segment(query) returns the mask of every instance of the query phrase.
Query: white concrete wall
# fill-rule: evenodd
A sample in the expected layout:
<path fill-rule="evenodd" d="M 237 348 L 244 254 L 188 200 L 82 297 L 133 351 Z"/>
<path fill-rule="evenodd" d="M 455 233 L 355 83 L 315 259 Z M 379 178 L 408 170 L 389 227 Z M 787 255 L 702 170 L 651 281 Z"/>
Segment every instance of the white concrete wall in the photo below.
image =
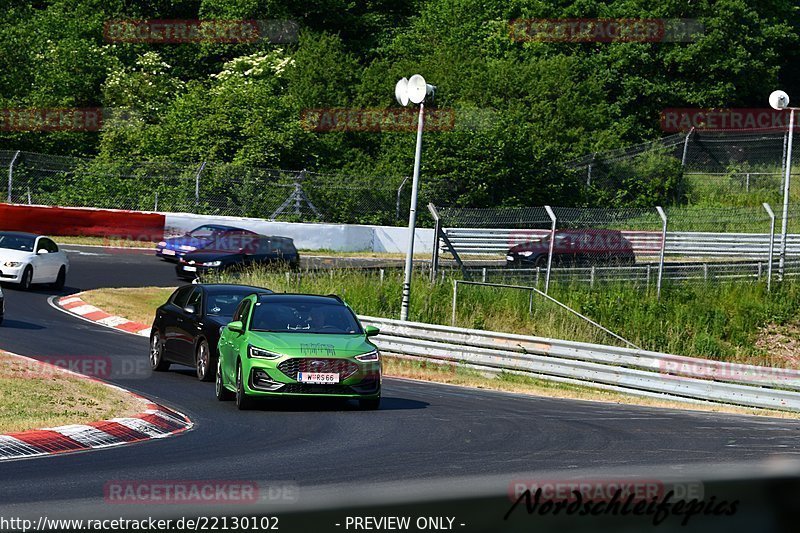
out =
<path fill-rule="evenodd" d="M 165 232 L 166 236 L 181 234 L 203 224 L 209 223 L 224 224 L 244 228 L 261 234 L 283 236 L 292 238 L 297 248 L 307 250 L 366 251 L 398 253 L 406 253 L 408 229 L 400 227 L 359 225 L 275 222 L 262 219 L 238 217 L 187 214 L 182 213 L 166 213 Z M 423 228 L 415 231 L 415 253 L 431 253 L 433 244 L 433 229 Z"/>

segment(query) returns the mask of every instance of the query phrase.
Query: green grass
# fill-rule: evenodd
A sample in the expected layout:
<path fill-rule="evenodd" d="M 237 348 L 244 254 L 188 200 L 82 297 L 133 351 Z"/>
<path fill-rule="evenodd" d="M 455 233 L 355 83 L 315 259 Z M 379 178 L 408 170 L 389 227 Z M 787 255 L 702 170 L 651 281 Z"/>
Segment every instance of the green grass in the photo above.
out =
<path fill-rule="evenodd" d="M 555 283 L 551 287 L 551 295 L 644 349 L 722 360 L 784 366 L 784 361 L 755 346 L 761 329 L 768 324 L 790 324 L 800 316 L 800 282 L 788 281 L 773 286 L 772 293 L 767 293 L 765 284 L 753 282 L 665 285 L 660 302 L 654 294 L 628 284 L 602 284 L 592 289 L 584 284 Z M 532 314 L 528 313 L 528 292 L 513 289 L 460 286 L 456 319 L 457 326 L 606 344 L 621 344 L 617 340 L 541 297 L 534 296 Z M 254 270 L 225 280 L 264 286 L 278 292 L 334 293 L 340 295 L 360 314 L 393 318 L 399 318 L 401 297 L 402 272 L 387 270 L 382 283 L 377 273 L 342 270 L 291 273 L 262 270 Z M 410 316 L 411 320 L 449 325 L 452 308 L 452 282 L 429 284 L 424 274 L 417 272 L 412 289 Z"/>
<path fill-rule="evenodd" d="M 92 422 L 117 417 L 129 416 L 143 411 L 145 403 L 126 392 L 109 387 L 97 382 L 75 377 L 43 364 L 19 358 L 0 352 L 0 396 L 3 400 L 0 404 L 0 434 L 9 432 L 46 427 Z"/>

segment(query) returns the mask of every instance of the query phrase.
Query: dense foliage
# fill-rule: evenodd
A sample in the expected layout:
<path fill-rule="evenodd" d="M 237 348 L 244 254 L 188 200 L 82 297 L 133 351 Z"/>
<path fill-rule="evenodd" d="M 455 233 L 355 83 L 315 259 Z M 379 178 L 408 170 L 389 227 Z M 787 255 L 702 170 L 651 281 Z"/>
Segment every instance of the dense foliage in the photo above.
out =
<path fill-rule="evenodd" d="M 238 165 L 339 172 L 359 176 L 403 176 L 410 173 L 414 150 L 413 132 L 315 132 L 303 127 L 303 110 L 331 107 L 394 108 L 393 87 L 398 78 L 419 72 L 438 87 L 433 107 L 456 110 L 456 122 L 453 131 L 431 131 L 424 140 L 423 171 L 425 191 L 447 204 L 468 206 L 596 203 L 648 205 L 682 196 L 672 163 L 656 156 L 632 171 L 637 179 L 621 178 L 616 191 L 595 191 L 595 197 L 581 197 L 560 164 L 569 158 L 658 136 L 659 112 L 666 107 L 764 107 L 768 93 L 777 86 L 800 95 L 798 71 L 789 67 L 799 59 L 798 7 L 789 0 L 608 1 L 474 0 L 371 0 L 363 3 L 338 0 L 151 0 L 132 2 L 125 0 L 6 0 L 0 14 L 0 108 L 100 106 L 114 110 L 101 132 L 0 132 L 3 148 L 97 157 L 104 165 L 122 159 L 231 162 Z M 523 42 L 510 38 L 509 20 L 521 18 L 577 18 L 697 18 L 706 30 L 696 42 L 612 43 Z M 292 19 L 301 28 L 296 42 L 161 44 L 107 42 L 103 24 L 114 19 L 196 19 Z"/>

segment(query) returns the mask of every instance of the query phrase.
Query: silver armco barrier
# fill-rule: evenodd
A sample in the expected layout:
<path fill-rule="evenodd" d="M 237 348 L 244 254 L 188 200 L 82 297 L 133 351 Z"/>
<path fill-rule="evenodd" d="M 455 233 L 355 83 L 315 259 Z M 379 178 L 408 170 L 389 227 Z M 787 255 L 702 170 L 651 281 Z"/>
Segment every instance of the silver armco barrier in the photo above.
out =
<path fill-rule="evenodd" d="M 616 391 L 622 393 L 688 402 L 709 402 L 788 411 L 800 411 L 800 374 L 798 370 L 729 363 L 634 349 L 545 338 L 362 316 L 362 323 L 380 328 L 381 333 L 373 340 L 383 354 L 409 358 L 418 358 L 484 370 L 525 374 L 531 377 Z"/>

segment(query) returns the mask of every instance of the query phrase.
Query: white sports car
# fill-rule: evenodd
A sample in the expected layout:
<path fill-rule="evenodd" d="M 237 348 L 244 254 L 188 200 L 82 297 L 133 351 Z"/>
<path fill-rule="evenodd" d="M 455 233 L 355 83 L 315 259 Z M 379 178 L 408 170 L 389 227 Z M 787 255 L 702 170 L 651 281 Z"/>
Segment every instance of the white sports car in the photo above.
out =
<path fill-rule="evenodd" d="M 69 262 L 65 252 L 59 249 L 58 245 L 50 238 L 29 233 L 0 231 L 0 281 L 18 283 L 22 289 L 29 290 L 32 284 L 47 283 L 59 289 L 64 286 L 69 266 Z"/>

